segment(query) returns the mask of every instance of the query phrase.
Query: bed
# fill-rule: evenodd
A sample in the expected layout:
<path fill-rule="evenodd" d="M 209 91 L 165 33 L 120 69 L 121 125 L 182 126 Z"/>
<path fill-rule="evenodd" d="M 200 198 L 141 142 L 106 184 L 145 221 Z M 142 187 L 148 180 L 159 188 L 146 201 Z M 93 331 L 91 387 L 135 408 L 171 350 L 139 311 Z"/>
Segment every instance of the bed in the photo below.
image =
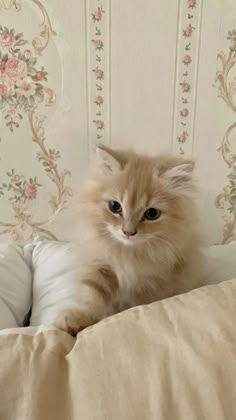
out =
<path fill-rule="evenodd" d="M 23 257 L 18 264 L 24 264 L 32 275 L 32 291 L 35 302 L 32 312 L 31 326 L 4 328 L 0 331 L 0 418 L 5 420 L 28 419 L 33 420 L 122 419 L 136 420 L 167 419 L 211 419 L 218 420 L 233 419 L 236 408 L 236 367 L 235 363 L 236 349 L 236 281 L 233 277 L 236 242 L 223 246 L 212 247 L 207 250 L 209 285 L 191 292 L 145 306 L 137 307 L 108 318 L 78 334 L 76 338 L 49 326 L 51 320 L 60 307 L 56 299 L 49 300 L 46 291 L 49 286 L 56 291 L 62 280 L 58 274 L 58 269 L 67 280 L 67 297 L 73 294 L 72 279 L 74 271 L 75 255 L 72 243 L 60 243 L 39 238 L 32 243 L 16 251 Z M 9 246 L 2 247 L 0 255 L 6 266 L 9 259 Z M 20 308 L 14 306 L 14 299 L 9 294 L 8 306 L 16 319 L 16 312 Z M 45 276 L 45 268 L 48 263 L 47 258 L 53 262 L 54 271 Z M 23 307 L 29 310 L 27 297 L 21 301 L 21 315 L 23 321 Z M 62 251 L 65 259 L 59 266 Z M 12 272 L 10 264 L 7 271 Z M 14 252 L 11 245 L 10 254 Z"/>

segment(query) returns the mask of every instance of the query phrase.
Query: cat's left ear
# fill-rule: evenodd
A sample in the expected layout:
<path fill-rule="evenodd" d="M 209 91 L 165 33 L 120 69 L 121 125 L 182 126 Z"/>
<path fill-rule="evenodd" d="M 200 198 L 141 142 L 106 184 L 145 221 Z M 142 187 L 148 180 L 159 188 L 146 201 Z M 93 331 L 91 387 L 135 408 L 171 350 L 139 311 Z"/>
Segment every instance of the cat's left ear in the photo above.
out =
<path fill-rule="evenodd" d="M 184 192 L 192 192 L 194 189 L 194 179 L 193 175 L 195 163 L 190 159 L 174 158 L 168 162 L 167 166 L 163 172 L 162 177 L 169 182 L 170 186 L 174 189 Z"/>
<path fill-rule="evenodd" d="M 122 166 L 118 159 L 116 158 L 115 151 L 107 147 L 102 145 L 98 145 L 96 148 L 96 152 L 97 162 L 104 175 L 113 175 L 122 170 Z"/>

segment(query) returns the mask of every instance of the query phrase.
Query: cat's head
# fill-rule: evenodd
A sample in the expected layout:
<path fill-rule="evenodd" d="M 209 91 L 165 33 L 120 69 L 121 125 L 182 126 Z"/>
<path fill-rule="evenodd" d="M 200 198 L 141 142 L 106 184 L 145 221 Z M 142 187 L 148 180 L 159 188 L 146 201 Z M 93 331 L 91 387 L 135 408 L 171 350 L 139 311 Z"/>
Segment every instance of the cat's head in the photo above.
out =
<path fill-rule="evenodd" d="M 193 180 L 193 169 L 194 165 L 192 160 L 171 156 L 160 156 L 154 157 L 139 155 L 132 151 L 114 150 L 104 146 L 98 146 L 96 152 L 96 161 L 92 177 L 87 182 L 81 198 L 83 222 L 92 229 L 97 229 L 97 237 L 101 235 L 128 246 L 135 246 L 149 241 L 158 240 L 164 244 L 172 239 L 178 242 L 178 235 L 183 235 L 183 232 L 191 230 L 191 225 L 195 223 L 194 216 L 194 208 L 192 197 L 194 189 Z"/>

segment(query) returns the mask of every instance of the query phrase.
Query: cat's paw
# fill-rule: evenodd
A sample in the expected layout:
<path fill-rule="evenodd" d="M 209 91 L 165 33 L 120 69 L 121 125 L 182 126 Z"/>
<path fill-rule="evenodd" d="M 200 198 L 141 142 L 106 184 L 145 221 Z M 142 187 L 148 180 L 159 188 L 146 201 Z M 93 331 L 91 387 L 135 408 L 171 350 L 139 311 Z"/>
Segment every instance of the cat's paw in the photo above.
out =
<path fill-rule="evenodd" d="M 62 330 L 66 332 L 75 337 L 79 331 L 83 330 L 85 328 L 94 324 L 99 321 L 92 315 L 92 314 L 85 310 L 81 309 L 68 309 L 63 312 L 58 316 L 53 325 L 57 328 Z"/>

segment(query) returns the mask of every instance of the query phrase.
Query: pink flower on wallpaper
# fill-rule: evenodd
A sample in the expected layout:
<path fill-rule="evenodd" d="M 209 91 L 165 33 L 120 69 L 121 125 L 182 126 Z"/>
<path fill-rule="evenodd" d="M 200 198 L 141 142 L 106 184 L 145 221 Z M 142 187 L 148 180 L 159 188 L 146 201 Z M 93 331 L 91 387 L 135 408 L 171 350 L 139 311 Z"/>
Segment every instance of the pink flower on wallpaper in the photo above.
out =
<path fill-rule="evenodd" d="M 44 81 L 47 81 L 47 73 L 43 67 L 36 69 L 37 57 L 33 57 L 33 52 L 29 49 L 22 47 L 29 42 L 25 40 L 22 33 L 15 33 L 14 29 L 3 29 L 0 24 L 0 94 L 2 98 L 2 111 L 4 114 L 5 123 L 11 132 L 15 129 L 19 127 L 19 123 L 23 118 L 22 111 L 27 113 L 35 107 L 38 103 L 42 102 L 45 96 L 50 96 L 51 94 L 44 92 Z M 8 52 L 4 53 L 1 47 L 1 35 L 3 39 L 4 34 L 4 41 L 9 38 L 10 39 L 15 40 L 12 48 Z M 50 98 L 50 104 L 55 100 Z M 13 110 L 16 113 L 13 115 Z"/>
<path fill-rule="evenodd" d="M 31 58 L 32 54 L 31 50 L 27 49 L 24 51 L 24 56 L 27 60 Z"/>
<path fill-rule="evenodd" d="M 11 57 L 6 63 L 5 72 L 12 80 L 16 81 L 20 79 L 23 79 L 27 74 L 27 66 L 25 62 L 21 60 L 16 57 Z"/>
<path fill-rule="evenodd" d="M 186 54 L 183 58 L 183 63 L 188 66 L 191 62 L 192 61 L 191 56 L 187 54 L 187 56 Z"/>
<path fill-rule="evenodd" d="M 102 13 L 104 13 L 103 9 L 100 7 L 95 11 L 97 12 L 92 13 L 92 18 L 94 22 L 98 22 L 102 20 Z"/>
<path fill-rule="evenodd" d="M 95 126 L 96 124 L 97 129 L 101 130 L 104 129 L 104 122 L 101 120 L 94 120 Z"/>
<path fill-rule="evenodd" d="M 187 0 L 188 6 L 190 8 L 195 8 L 197 5 L 197 1 L 195 0 Z"/>
<path fill-rule="evenodd" d="M 93 70 L 95 74 L 96 79 L 99 79 L 100 80 L 104 78 L 104 71 L 101 69 L 97 67 L 95 70 Z"/>
<path fill-rule="evenodd" d="M 5 74 L 0 74 L 0 96 L 4 97 L 8 97 L 14 94 L 14 81 L 8 77 L 8 75 L 4 73 Z"/>
<path fill-rule="evenodd" d="M 93 42 L 96 49 L 97 50 L 101 50 L 103 49 L 103 45 L 104 45 L 102 41 L 99 39 L 95 39 L 97 40 L 92 40 L 92 42 Z"/>
<path fill-rule="evenodd" d="M 183 35 L 186 39 L 186 37 L 191 37 L 192 35 L 193 29 L 195 29 L 190 23 L 187 28 L 183 30 Z"/>
<path fill-rule="evenodd" d="M 178 138 L 178 142 L 181 143 L 185 143 L 187 139 L 187 137 L 190 135 L 186 132 L 188 131 L 183 131 L 183 132 Z"/>
<path fill-rule="evenodd" d="M 0 59 L 0 75 L 4 73 L 5 71 L 6 61 Z"/>
<path fill-rule="evenodd" d="M 34 95 L 36 90 L 36 86 L 34 82 L 30 77 L 26 77 L 25 79 L 21 80 L 20 80 L 16 82 L 17 92 L 26 97 L 32 96 Z"/>
<path fill-rule="evenodd" d="M 24 176 L 18 175 L 17 174 L 15 175 L 11 178 L 11 183 L 15 184 L 19 184 L 21 181 L 23 177 Z"/>
<path fill-rule="evenodd" d="M 0 46 L 4 49 L 11 49 L 13 46 L 15 42 L 15 37 L 12 32 L 6 31 L 1 30 L 0 33 Z"/>
<path fill-rule="evenodd" d="M 96 97 L 94 102 L 95 102 L 96 105 L 101 106 L 104 102 L 104 101 L 103 97 L 99 95 L 99 96 Z"/>
<path fill-rule="evenodd" d="M 48 79 L 46 79 L 47 73 L 45 71 L 41 70 L 42 71 L 38 71 L 36 74 L 37 79 L 41 81 L 46 80 Z"/>
<path fill-rule="evenodd" d="M 180 112 L 180 116 L 186 118 L 188 115 L 189 114 L 189 110 L 186 108 L 182 109 Z"/>
<path fill-rule="evenodd" d="M 191 86 L 190 84 L 184 81 L 185 82 L 180 83 L 181 88 L 182 86 L 182 90 L 185 94 L 186 93 L 190 92 Z"/>
<path fill-rule="evenodd" d="M 36 198 L 37 194 L 37 186 L 33 183 L 29 183 L 24 186 L 24 191 L 27 198 Z"/>

